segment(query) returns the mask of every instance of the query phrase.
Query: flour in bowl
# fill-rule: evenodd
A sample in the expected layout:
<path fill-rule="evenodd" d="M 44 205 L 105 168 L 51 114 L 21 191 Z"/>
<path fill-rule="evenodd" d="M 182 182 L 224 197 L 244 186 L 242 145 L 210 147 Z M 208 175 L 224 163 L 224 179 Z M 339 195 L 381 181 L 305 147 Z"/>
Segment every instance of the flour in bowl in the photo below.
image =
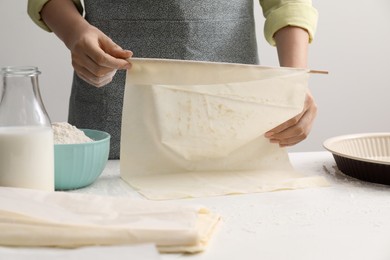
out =
<path fill-rule="evenodd" d="M 54 136 L 54 144 L 73 144 L 90 142 L 94 141 L 92 139 L 85 135 L 85 133 L 74 126 L 66 122 L 55 122 L 57 123 L 52 123 L 52 127 Z"/>

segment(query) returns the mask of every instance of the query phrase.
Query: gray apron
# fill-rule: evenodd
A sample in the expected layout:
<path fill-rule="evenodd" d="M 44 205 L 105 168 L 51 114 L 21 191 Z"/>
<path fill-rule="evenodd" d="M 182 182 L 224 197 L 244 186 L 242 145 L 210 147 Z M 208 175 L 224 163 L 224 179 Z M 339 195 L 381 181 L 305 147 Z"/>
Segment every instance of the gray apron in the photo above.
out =
<path fill-rule="evenodd" d="M 258 64 L 257 46 L 255 34 L 253 6 L 253 0 L 166 0 L 162 1 L 148 0 L 84 0 L 86 16 L 87 20 L 102 31 L 123 48 L 133 51 L 135 57 L 162 58 L 254 64 Z M 125 77 L 125 71 L 118 71 L 112 82 L 101 88 L 97 88 L 85 82 L 75 74 L 73 81 L 69 107 L 69 122 L 79 128 L 99 129 L 111 134 L 111 140 L 110 159 L 119 159 L 121 122 Z"/>

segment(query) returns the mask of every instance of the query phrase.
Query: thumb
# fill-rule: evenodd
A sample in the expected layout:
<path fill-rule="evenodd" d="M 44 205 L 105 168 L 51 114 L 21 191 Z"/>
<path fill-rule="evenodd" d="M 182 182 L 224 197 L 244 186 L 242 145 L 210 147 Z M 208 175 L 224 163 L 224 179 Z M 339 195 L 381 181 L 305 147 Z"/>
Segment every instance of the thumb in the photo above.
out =
<path fill-rule="evenodd" d="M 125 50 L 122 48 L 108 37 L 102 37 L 104 38 L 100 40 L 100 46 L 103 51 L 112 56 L 116 58 L 125 59 L 132 57 L 133 53 L 133 52 L 129 50 Z"/>
<path fill-rule="evenodd" d="M 123 50 L 120 46 L 115 43 L 108 37 L 104 35 L 104 37 L 99 38 L 99 46 L 101 54 L 105 57 L 103 60 L 104 61 L 101 65 L 111 68 L 122 69 L 128 69 L 132 66 L 131 65 L 128 61 L 128 59 L 132 57 L 133 53 L 129 50 Z"/>

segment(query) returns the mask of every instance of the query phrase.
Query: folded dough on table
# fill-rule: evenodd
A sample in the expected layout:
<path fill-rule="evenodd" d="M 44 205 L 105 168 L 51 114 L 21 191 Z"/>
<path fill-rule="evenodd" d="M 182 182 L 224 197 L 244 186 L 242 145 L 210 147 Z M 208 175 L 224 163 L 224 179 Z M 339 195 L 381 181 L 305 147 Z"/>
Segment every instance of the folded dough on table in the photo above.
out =
<path fill-rule="evenodd" d="M 183 252 L 194 253 L 204 250 L 219 220 L 219 216 L 204 207 L 143 200 L 120 197 L 108 197 L 93 195 L 59 192 L 47 192 L 15 188 L 0 187 L 0 246 L 23 246 L 76 247 L 96 245 L 155 243 L 160 252 Z"/>
<path fill-rule="evenodd" d="M 131 58 L 132 68 L 127 71 L 122 120 L 120 169 L 122 178 L 146 198 L 160 200 L 238 194 L 322 186 L 329 185 L 322 176 L 306 176 L 294 170 L 289 160 L 287 152 L 276 144 L 272 144 L 264 137 L 264 133 L 298 114 L 303 110 L 309 76 L 308 69 L 275 68 L 253 65 L 173 60 Z"/>

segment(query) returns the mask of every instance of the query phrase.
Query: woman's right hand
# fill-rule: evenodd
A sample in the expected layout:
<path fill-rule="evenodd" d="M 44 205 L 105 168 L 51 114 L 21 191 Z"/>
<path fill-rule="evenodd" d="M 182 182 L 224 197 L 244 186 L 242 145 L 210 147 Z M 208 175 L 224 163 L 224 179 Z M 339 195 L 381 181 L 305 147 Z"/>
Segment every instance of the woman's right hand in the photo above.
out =
<path fill-rule="evenodd" d="M 71 52 L 72 62 L 73 67 L 78 76 L 93 86 L 100 87 L 105 85 L 112 81 L 112 79 L 118 69 L 129 69 L 132 65 L 126 60 L 131 57 L 133 53 L 128 50 L 124 50 L 101 31 L 94 27 L 88 24 L 82 31 L 71 37 L 72 41 L 68 41 L 66 45 L 67 45 Z"/>
<path fill-rule="evenodd" d="M 51 0 L 46 3 L 41 11 L 41 16 L 43 20 L 47 25 L 65 44 L 71 52 L 72 64 L 77 75 L 90 84 L 97 87 L 104 86 L 110 82 L 118 69 L 127 69 L 132 66 L 127 60 L 134 54 L 128 50 L 124 50 L 110 39 L 110 38 L 101 31 L 87 22 L 81 15 L 74 4 L 72 0 Z"/>

